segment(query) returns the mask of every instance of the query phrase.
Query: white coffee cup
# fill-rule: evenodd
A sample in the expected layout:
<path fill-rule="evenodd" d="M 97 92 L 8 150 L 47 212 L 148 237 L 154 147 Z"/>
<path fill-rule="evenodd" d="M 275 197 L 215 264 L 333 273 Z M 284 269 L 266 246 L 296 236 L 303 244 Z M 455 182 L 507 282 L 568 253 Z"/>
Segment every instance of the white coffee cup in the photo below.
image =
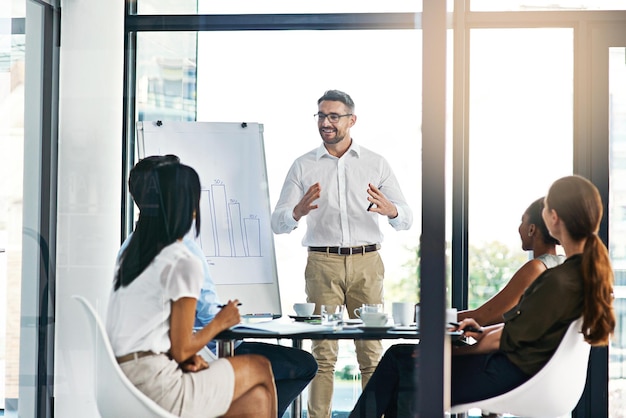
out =
<path fill-rule="evenodd" d="M 359 319 L 363 313 L 372 313 L 370 312 L 378 313 L 383 312 L 383 304 L 362 304 L 362 306 L 358 308 L 354 309 L 354 313 Z"/>
<path fill-rule="evenodd" d="M 420 323 L 420 308 L 419 304 L 416 304 L 415 307 L 415 320 L 416 328 L 419 329 Z"/>
<path fill-rule="evenodd" d="M 452 322 L 457 322 L 457 309 L 455 308 L 448 308 L 446 309 L 445 320 L 445 324 L 446 328 L 448 328 L 453 327 L 449 324 Z"/>
<path fill-rule="evenodd" d="M 386 325 L 388 318 L 387 314 L 383 312 L 361 312 L 361 319 L 363 322 L 364 326 L 369 327 L 380 327 Z"/>
<path fill-rule="evenodd" d="M 308 317 L 312 315 L 314 311 L 315 307 L 315 303 L 294 303 L 293 308 L 297 315 L 299 316 Z"/>
<path fill-rule="evenodd" d="M 414 323 L 415 308 L 415 304 L 410 302 L 392 302 L 392 315 L 394 322 L 394 324 L 399 325 L 406 326 Z"/>

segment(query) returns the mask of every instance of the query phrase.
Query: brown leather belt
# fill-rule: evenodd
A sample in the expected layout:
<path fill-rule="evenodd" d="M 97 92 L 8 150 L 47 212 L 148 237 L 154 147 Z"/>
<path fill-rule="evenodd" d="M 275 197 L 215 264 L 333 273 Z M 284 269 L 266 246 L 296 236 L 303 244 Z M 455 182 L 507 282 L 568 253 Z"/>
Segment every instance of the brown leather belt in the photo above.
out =
<path fill-rule="evenodd" d="M 314 252 L 320 252 L 332 254 L 345 255 L 349 255 L 362 254 L 370 252 L 380 250 L 380 244 L 372 244 L 370 245 L 359 246 L 353 247 L 308 247 L 308 250 Z"/>
<path fill-rule="evenodd" d="M 140 351 L 138 352 L 134 352 L 123 356 L 117 357 L 116 358 L 118 364 L 121 364 L 131 360 L 136 360 L 140 358 L 156 355 L 157 354 L 151 351 Z"/>

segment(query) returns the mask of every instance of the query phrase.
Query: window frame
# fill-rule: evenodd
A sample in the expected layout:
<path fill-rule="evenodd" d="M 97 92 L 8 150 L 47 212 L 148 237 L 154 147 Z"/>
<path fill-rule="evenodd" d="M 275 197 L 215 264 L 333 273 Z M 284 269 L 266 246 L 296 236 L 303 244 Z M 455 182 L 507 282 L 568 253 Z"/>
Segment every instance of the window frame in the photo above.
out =
<path fill-rule="evenodd" d="M 599 22 L 626 22 L 626 11 L 545 11 L 469 12 L 469 0 L 454 0 L 454 12 L 448 13 L 446 23 L 436 23 L 454 31 L 452 154 L 452 293 L 452 306 L 467 308 L 468 288 L 468 161 L 470 142 L 468 137 L 469 127 L 469 32 L 475 28 L 536 28 L 541 27 L 572 28 L 574 32 L 574 162 L 574 173 L 589 177 L 599 188 L 605 205 L 608 201 L 608 168 L 601 165 L 603 155 L 591 145 L 589 114 L 591 110 L 589 104 L 590 88 L 588 62 L 591 57 L 590 46 L 590 26 Z M 135 110 L 135 95 L 136 33 L 142 31 L 213 31 L 298 30 L 423 29 L 422 21 L 424 14 L 429 15 L 428 7 L 421 13 L 344 13 L 310 14 L 174 15 L 136 15 L 136 2 L 127 2 L 125 15 L 124 102 L 122 179 L 126 178 L 134 160 L 135 140 L 134 120 Z M 587 388 L 574 415 L 603 416 L 608 415 L 608 354 L 606 348 L 593 349 L 590 364 L 590 380 L 599 382 Z M 124 179 L 122 182 L 122 240 L 132 230 L 133 210 Z M 422 295 L 432 292 L 439 299 L 439 286 L 422 281 Z M 600 236 L 608 242 L 606 216 L 601 225 Z M 429 236 L 423 236 L 421 246 L 432 245 L 438 248 L 438 242 L 431 242 Z M 434 215 L 436 223 L 445 223 L 445 210 Z M 431 223 L 434 219 L 425 219 L 434 212 L 424 212 L 423 224 Z M 433 190 L 436 195 L 445 194 L 445 190 Z M 423 200 L 429 191 L 425 188 Z M 425 100 L 437 100 L 431 96 Z M 438 153 L 434 159 L 442 159 Z M 425 160 L 431 156 L 424 153 Z"/>

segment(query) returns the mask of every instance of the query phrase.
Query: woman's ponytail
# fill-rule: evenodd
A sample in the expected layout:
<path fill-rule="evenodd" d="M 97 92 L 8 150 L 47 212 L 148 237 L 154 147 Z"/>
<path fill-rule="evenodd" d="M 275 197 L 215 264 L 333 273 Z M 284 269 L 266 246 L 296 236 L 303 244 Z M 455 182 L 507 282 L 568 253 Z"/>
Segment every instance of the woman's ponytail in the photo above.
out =
<path fill-rule="evenodd" d="M 583 286 L 584 290 L 583 321 L 582 332 L 586 341 L 593 345 L 608 345 L 609 337 L 615 326 L 615 318 L 612 305 L 614 296 L 613 291 L 613 285 L 614 277 L 607 249 L 596 233 L 587 237 L 583 253 L 582 266 L 584 281 Z"/>

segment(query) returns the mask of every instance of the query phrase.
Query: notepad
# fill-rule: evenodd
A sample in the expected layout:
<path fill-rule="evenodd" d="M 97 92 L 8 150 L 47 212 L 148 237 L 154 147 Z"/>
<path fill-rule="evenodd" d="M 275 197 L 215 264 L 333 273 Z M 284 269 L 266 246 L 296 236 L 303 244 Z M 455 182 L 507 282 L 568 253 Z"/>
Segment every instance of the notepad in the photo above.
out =
<path fill-rule="evenodd" d="M 288 322 L 281 320 L 273 320 L 264 322 L 254 323 L 238 324 L 231 328 L 231 330 L 245 330 L 245 329 L 258 331 L 262 331 L 284 335 L 290 335 L 302 333 L 319 332 L 327 331 L 327 329 L 319 325 L 311 324 L 303 322 Z"/>

